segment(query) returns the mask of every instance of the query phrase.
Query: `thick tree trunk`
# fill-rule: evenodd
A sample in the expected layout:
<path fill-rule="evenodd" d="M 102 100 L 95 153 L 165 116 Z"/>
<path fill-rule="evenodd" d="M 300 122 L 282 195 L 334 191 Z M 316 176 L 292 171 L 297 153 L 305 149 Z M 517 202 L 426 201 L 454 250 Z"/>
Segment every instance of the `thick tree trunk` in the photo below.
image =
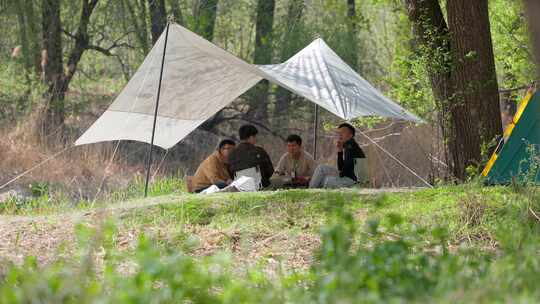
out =
<path fill-rule="evenodd" d="M 450 43 L 452 51 L 454 84 L 455 88 L 455 94 L 452 102 L 456 120 L 460 122 L 456 125 L 457 136 L 463 138 L 458 148 L 464 152 L 460 165 L 480 164 L 481 156 L 481 147 L 489 142 L 502 132 L 498 87 L 496 75 L 489 20 L 487 0 L 448 0 L 447 5 L 447 12 L 450 31 Z M 465 168 L 458 168 L 459 173 Z"/>
<path fill-rule="evenodd" d="M 410 19 L 414 27 L 415 36 L 422 45 L 421 49 L 425 58 L 429 60 L 426 66 L 430 76 L 434 96 L 437 101 L 443 133 L 452 162 L 452 171 L 455 177 L 463 180 L 466 176 L 466 168 L 470 165 L 476 165 L 480 162 L 482 139 L 489 140 L 501 129 L 496 79 L 487 12 L 487 4 L 486 0 L 477 1 L 451 0 L 447 1 L 449 21 L 449 27 L 446 23 L 438 0 L 405 0 Z M 486 117 L 480 117 L 479 112 L 486 113 Z"/>
<path fill-rule="evenodd" d="M 304 6 L 304 0 L 290 0 L 288 8 L 285 32 L 281 46 L 282 51 L 280 56 L 281 62 L 284 62 L 297 52 L 304 46 L 301 37 L 299 37 L 299 27 L 302 18 Z M 290 119 L 289 111 L 292 95 L 290 91 L 279 86 L 276 91 L 276 104 L 274 109 L 273 118 L 274 126 L 283 129 L 288 129 L 289 117 Z"/>
<path fill-rule="evenodd" d="M 197 11 L 197 25 L 196 32 L 200 34 L 209 41 L 213 41 L 216 18 L 217 14 L 218 0 L 206 0 L 199 4 Z"/>
<path fill-rule="evenodd" d="M 64 104 L 64 94 L 62 81 L 63 73 L 62 39 L 61 38 L 62 28 L 60 16 L 60 8 L 61 0 L 43 0 L 42 7 L 43 48 L 46 52 L 45 64 L 43 66 L 44 81 L 48 88 L 45 97 L 47 103 L 45 110 L 41 134 L 48 135 L 54 132 L 61 132 L 63 126 L 65 113 Z"/>
<path fill-rule="evenodd" d="M 274 18 L 275 0 L 258 0 L 257 5 L 256 30 L 254 57 L 254 64 L 270 64 L 272 60 L 272 31 Z M 269 84 L 268 80 L 262 80 L 254 89 L 254 96 L 251 97 L 250 104 L 250 116 L 255 120 L 263 122 L 268 122 L 268 117 L 267 113 Z"/>
<path fill-rule="evenodd" d="M 167 21 L 165 2 L 165 0 L 148 0 L 150 12 L 151 26 L 152 43 L 155 44 L 158 39 L 165 28 Z"/>
<path fill-rule="evenodd" d="M 451 61 L 447 58 L 450 51 L 450 45 L 448 39 L 449 31 L 440 6 L 437 0 L 405 0 L 408 15 L 413 27 L 414 36 L 421 48 L 424 57 L 430 59 L 426 63 L 426 68 L 428 72 L 434 97 L 438 108 L 438 120 L 441 127 L 447 150 L 449 163 L 453 172 L 453 164 L 459 160 L 456 145 L 455 129 L 451 120 L 451 114 L 449 105 L 451 97 L 453 93 L 453 81 L 451 73 Z"/>
<path fill-rule="evenodd" d="M 528 18 L 530 37 L 531 35 L 531 40 L 534 52 L 537 70 L 537 76 L 540 77 L 540 16 L 540 1 L 536 0 L 524 0 L 525 6 L 525 12 Z"/>

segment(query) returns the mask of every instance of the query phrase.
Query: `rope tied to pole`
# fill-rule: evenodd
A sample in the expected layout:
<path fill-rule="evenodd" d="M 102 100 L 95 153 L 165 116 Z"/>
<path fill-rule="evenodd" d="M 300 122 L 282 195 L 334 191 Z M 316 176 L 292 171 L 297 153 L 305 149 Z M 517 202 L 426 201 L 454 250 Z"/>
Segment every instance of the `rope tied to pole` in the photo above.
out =
<path fill-rule="evenodd" d="M 10 180 L 4 184 L 0 186 L 0 190 L 6 187 L 21 178 L 40 167 L 46 163 L 54 159 L 68 150 L 73 147 L 75 147 L 73 145 L 69 145 L 60 151 L 56 153 L 37 164 L 18 175 Z"/>
<path fill-rule="evenodd" d="M 360 130 L 356 130 L 365 137 L 382 151 L 390 157 L 407 170 L 411 173 L 426 185 L 430 188 L 434 188 L 433 186 L 418 174 L 393 155 L 372 139 L 365 133 Z"/>

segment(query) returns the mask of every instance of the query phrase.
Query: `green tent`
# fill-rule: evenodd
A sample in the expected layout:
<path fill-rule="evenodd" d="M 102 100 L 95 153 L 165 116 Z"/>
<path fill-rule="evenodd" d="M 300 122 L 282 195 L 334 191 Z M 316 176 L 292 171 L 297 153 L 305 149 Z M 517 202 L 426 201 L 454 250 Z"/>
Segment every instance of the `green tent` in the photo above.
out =
<path fill-rule="evenodd" d="M 487 179 L 487 184 L 508 184 L 514 181 L 521 182 L 526 181 L 540 183 L 540 91 L 535 93 L 530 90 L 520 104 L 511 124 L 506 129 L 503 138 L 482 173 Z"/>

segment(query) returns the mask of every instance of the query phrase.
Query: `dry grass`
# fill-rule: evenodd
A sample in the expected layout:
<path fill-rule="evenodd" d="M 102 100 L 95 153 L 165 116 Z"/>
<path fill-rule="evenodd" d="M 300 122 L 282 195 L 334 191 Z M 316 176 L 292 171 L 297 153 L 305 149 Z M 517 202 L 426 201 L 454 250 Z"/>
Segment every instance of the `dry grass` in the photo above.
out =
<path fill-rule="evenodd" d="M 468 242 L 469 244 L 478 243 L 484 244 L 484 249 L 492 251 L 496 250 L 498 246 L 494 236 L 485 228 L 485 224 L 490 213 L 493 212 L 493 209 L 480 194 L 468 193 L 458 203 L 460 213 L 459 214 L 459 223 L 461 226 L 461 233 L 459 233 L 460 237 L 456 241 L 457 243 Z"/>
<path fill-rule="evenodd" d="M 49 160 L 0 191 L 3 192 L 14 188 L 24 192 L 28 185 L 34 183 L 44 183 L 55 186 L 58 191 L 73 201 L 93 199 L 99 187 L 120 189 L 127 186 L 142 168 L 129 166 L 117 155 L 116 160 L 111 162 L 114 149 L 113 143 L 76 147 L 70 147 L 63 153 Z M 23 124 L 9 131 L 5 130 L 0 131 L 0 135 L 3 139 L 0 143 L 0 186 L 6 183 L 25 171 L 38 165 L 68 147 L 62 144 L 54 144 L 47 146 L 42 145 L 28 130 L 32 127 L 31 124 Z"/>
<path fill-rule="evenodd" d="M 116 248 L 120 251 L 130 251 L 135 249 L 140 233 L 150 236 L 159 242 L 172 244 L 181 250 L 185 250 L 194 257 L 210 256 L 220 253 L 227 253 L 231 255 L 235 264 L 240 269 L 263 264 L 263 268 L 268 274 L 272 275 L 282 270 L 307 270 L 313 259 L 313 251 L 320 245 L 318 234 L 308 231 L 292 234 L 288 231 L 275 232 L 243 231 L 228 228 L 222 229 L 209 227 L 205 225 L 187 225 L 182 227 L 180 232 L 176 226 L 162 226 L 121 224 L 121 219 L 126 210 L 116 213 L 108 212 L 94 213 L 81 217 L 77 216 L 53 217 L 38 217 L 34 220 L 17 220 L 11 221 L 4 218 L 0 224 L 0 261 L 22 264 L 25 258 L 29 256 L 35 256 L 40 265 L 46 265 L 61 257 L 67 258 L 74 257 L 76 246 L 76 225 L 81 224 L 87 226 L 96 227 L 106 218 L 113 216 L 119 224 L 115 240 Z M 183 235 L 188 235 L 188 239 L 178 239 L 179 232 Z M 195 240 L 197 245 L 187 245 Z M 191 250 L 186 247 L 193 246 Z"/>

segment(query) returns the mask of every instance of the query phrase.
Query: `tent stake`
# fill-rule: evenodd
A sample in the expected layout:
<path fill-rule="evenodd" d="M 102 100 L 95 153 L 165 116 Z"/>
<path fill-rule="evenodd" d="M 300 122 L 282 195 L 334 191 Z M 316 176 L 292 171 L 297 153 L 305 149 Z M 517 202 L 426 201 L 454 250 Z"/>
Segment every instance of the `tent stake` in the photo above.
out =
<path fill-rule="evenodd" d="M 152 159 L 154 147 L 154 141 L 156 126 L 157 118 L 159 103 L 160 96 L 161 86 L 163 75 L 165 57 L 167 45 L 168 38 L 169 28 L 170 23 L 167 23 L 165 37 L 163 52 L 162 60 L 161 64 L 160 75 L 158 86 L 154 116 L 153 125 L 152 131 L 151 142 L 147 159 L 147 168 L 145 184 L 144 195 L 145 199 L 147 197 L 151 165 L 152 165 Z"/>
<path fill-rule="evenodd" d="M 315 106 L 314 125 L 314 131 L 313 150 L 313 157 L 315 161 L 317 158 L 317 151 L 318 133 L 318 117 L 319 107 L 316 103 Z"/>

